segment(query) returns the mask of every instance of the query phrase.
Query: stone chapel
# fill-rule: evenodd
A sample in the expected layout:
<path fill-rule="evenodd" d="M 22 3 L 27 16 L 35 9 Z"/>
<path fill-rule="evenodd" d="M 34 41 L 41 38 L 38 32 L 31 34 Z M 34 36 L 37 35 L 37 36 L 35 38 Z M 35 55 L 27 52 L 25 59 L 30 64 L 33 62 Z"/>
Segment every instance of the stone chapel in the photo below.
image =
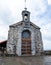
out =
<path fill-rule="evenodd" d="M 30 21 L 30 13 L 31 12 L 27 11 L 27 9 L 26 9 L 22 11 L 22 21 L 19 22 L 15 24 L 9 26 L 8 36 L 7 47 L 7 53 L 10 54 L 15 54 L 13 55 L 17 54 L 19 56 L 30 56 L 37 55 L 41 55 L 41 52 L 43 52 L 43 47 L 42 38 L 40 30 L 40 28 L 36 25 Z"/>

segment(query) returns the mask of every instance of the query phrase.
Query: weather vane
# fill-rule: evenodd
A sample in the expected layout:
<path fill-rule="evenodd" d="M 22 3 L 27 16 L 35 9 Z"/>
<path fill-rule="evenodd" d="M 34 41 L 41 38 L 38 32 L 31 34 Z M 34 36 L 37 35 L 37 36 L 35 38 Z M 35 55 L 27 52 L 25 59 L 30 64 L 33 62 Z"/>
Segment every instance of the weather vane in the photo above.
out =
<path fill-rule="evenodd" d="M 25 10 L 27 10 L 26 5 L 26 0 L 25 1 Z"/>

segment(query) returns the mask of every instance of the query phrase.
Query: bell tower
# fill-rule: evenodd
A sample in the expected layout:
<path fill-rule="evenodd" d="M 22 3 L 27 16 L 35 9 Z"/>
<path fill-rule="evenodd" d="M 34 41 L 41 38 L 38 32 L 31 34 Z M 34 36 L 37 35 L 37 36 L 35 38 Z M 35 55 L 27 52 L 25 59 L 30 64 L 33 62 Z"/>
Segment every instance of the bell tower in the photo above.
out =
<path fill-rule="evenodd" d="M 31 12 L 27 11 L 26 4 L 25 5 L 25 10 L 22 11 L 22 20 L 25 24 L 25 27 L 29 27 L 30 25 L 30 13 Z M 25 4 L 26 2 L 26 0 L 25 0 Z"/>
<path fill-rule="evenodd" d="M 30 22 L 30 12 L 26 10 L 28 9 L 26 7 L 25 10 L 22 11 L 22 15 L 24 23 L 25 22 Z"/>
<path fill-rule="evenodd" d="M 25 24 L 25 27 L 29 27 L 30 25 L 30 12 L 26 10 L 28 9 L 26 7 L 25 10 L 22 11 L 22 19 Z"/>

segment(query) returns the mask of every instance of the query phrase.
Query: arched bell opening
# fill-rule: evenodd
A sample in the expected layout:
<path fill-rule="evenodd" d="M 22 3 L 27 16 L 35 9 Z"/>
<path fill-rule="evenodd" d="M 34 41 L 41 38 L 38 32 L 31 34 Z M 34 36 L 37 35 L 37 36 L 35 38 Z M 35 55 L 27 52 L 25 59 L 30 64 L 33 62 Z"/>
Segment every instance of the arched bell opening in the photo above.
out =
<path fill-rule="evenodd" d="M 22 33 L 22 40 L 21 53 L 23 55 L 30 55 L 31 53 L 31 32 L 28 30 L 24 30 Z"/>

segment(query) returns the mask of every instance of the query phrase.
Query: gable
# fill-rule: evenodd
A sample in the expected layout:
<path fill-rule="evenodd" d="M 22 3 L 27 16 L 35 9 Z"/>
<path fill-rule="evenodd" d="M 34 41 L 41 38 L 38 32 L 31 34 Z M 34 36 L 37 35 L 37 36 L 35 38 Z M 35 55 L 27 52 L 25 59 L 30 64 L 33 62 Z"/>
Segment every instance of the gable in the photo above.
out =
<path fill-rule="evenodd" d="M 22 25 L 20 26 L 22 26 L 24 22 L 22 21 L 19 22 L 12 25 L 10 25 L 10 27 L 14 27 Z M 40 27 L 39 27 L 33 23 L 31 22 L 30 21 L 30 25 L 34 27 L 35 28 L 40 29 Z"/>

